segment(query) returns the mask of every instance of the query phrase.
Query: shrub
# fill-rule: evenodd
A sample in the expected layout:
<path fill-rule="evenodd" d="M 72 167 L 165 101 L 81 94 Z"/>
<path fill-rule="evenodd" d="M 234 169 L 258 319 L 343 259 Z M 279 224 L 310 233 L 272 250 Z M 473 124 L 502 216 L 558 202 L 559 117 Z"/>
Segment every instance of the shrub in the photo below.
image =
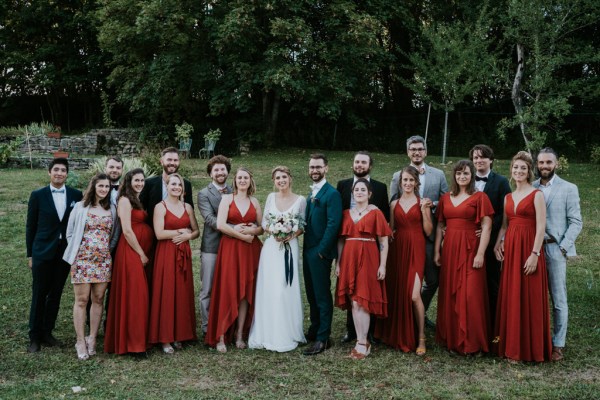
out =
<path fill-rule="evenodd" d="M 594 164 L 600 164 L 600 145 L 594 145 L 592 148 L 590 155 L 590 162 Z"/>

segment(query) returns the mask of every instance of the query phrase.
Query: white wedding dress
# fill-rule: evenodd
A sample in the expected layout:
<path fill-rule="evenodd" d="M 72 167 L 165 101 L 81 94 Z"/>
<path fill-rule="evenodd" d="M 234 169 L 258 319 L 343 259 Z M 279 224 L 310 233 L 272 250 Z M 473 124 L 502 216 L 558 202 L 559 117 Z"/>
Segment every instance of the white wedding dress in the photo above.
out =
<path fill-rule="evenodd" d="M 280 352 L 286 352 L 295 349 L 299 343 L 305 343 L 306 341 L 303 331 L 303 310 L 300 287 L 300 277 L 298 269 L 299 254 L 298 239 L 294 239 L 289 242 L 293 257 L 293 274 L 291 286 L 286 282 L 285 265 L 285 251 L 273 237 L 269 236 L 263 243 L 259 264 L 255 297 L 254 314 L 248 342 L 249 347 L 253 349 L 265 349 Z M 267 198 L 264 210 L 263 229 L 267 226 L 267 218 L 269 214 L 279 215 L 289 212 L 305 217 L 306 201 L 301 195 L 288 210 L 280 211 L 275 204 L 275 193 L 270 193 Z"/>

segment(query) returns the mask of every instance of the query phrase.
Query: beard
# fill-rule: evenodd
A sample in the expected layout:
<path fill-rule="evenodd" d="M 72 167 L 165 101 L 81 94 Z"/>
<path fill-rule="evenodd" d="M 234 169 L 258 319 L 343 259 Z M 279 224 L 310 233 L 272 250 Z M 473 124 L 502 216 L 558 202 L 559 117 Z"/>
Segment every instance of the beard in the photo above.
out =
<path fill-rule="evenodd" d="M 550 170 L 543 169 L 545 170 L 538 170 L 538 176 L 543 179 L 546 180 L 551 180 L 555 174 L 555 172 L 556 168 L 554 168 Z"/>
<path fill-rule="evenodd" d="M 313 172 L 315 173 L 311 173 L 310 176 L 311 180 L 316 183 L 316 182 L 320 182 L 324 177 L 324 173 L 320 172 Z"/>
<path fill-rule="evenodd" d="M 370 173 L 370 169 L 368 169 L 359 172 L 355 170 L 353 171 L 356 178 L 363 178 L 369 175 Z"/>
<path fill-rule="evenodd" d="M 163 165 L 163 170 L 165 174 L 169 175 L 175 173 L 177 173 L 179 167 L 174 165 Z M 175 169 L 170 171 L 169 170 L 169 169 Z"/>

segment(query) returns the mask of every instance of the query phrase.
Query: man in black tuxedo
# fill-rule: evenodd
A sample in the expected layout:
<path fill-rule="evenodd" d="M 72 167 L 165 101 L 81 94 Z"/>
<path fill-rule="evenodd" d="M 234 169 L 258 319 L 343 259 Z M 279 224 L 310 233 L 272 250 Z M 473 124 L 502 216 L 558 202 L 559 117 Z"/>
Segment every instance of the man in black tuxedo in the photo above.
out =
<path fill-rule="evenodd" d="M 161 175 L 152 177 L 145 180 L 145 185 L 140 195 L 140 200 L 148 214 L 148 222 L 153 228 L 153 217 L 154 207 L 163 200 L 167 198 L 167 181 L 169 175 L 178 172 L 180 164 L 178 149 L 174 147 L 169 147 L 162 150 L 160 161 L 163 171 Z M 184 179 L 184 202 L 194 206 L 193 200 L 192 187 L 189 180 Z"/>
<path fill-rule="evenodd" d="M 354 201 L 352 197 L 352 188 L 356 179 L 363 178 L 369 180 L 372 188 L 372 194 L 368 202 L 378 207 L 382 212 L 389 223 L 390 211 L 389 207 L 387 185 L 369 177 L 373 164 L 373 160 L 368 151 L 359 151 L 354 155 L 353 166 L 353 171 L 354 177 L 339 181 L 337 185 L 337 191 L 340 192 L 342 199 L 342 209 L 346 210 L 354 207 Z M 347 332 L 342 338 L 342 342 L 346 343 L 356 340 L 356 333 L 351 309 L 347 309 L 347 323 L 346 321 Z M 369 340 L 373 343 L 373 333 L 376 319 L 372 317 L 369 332 Z"/>
<path fill-rule="evenodd" d="M 29 333 L 30 343 L 27 351 L 31 353 L 39 352 L 42 344 L 49 346 L 60 346 L 61 344 L 52 334 L 59 310 L 61 297 L 65 282 L 70 270 L 70 265 L 62 259 L 67 244 L 66 239 L 66 232 L 69 216 L 75 204 L 82 199 L 82 192 L 65 185 L 68 174 L 68 160 L 64 158 L 56 158 L 49 165 L 48 172 L 50 179 L 50 185 L 36 190 L 31 193 L 28 205 L 26 228 L 26 242 L 28 263 L 32 273 L 32 297 L 29 324 Z"/>
<path fill-rule="evenodd" d="M 501 264 L 495 257 L 493 250 L 503 220 L 504 198 L 511 190 L 508 180 L 505 177 L 495 173 L 492 169 L 494 158 L 494 151 L 487 145 L 480 144 L 473 147 L 469 152 L 469 157 L 473 163 L 476 169 L 475 184 L 477 190 L 482 191 L 487 195 L 490 200 L 494 210 L 494 215 L 492 229 L 489 244 L 486 250 L 485 259 L 485 265 L 487 277 L 489 304 L 492 325 L 495 321 L 497 299 L 500 282 L 500 274 Z"/>

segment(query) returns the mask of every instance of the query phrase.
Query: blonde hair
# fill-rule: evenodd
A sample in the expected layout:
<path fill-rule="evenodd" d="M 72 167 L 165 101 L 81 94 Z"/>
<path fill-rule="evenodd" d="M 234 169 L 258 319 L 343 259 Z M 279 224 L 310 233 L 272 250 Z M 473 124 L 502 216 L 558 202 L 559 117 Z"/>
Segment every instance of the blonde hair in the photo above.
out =
<path fill-rule="evenodd" d="M 234 194 L 237 194 L 238 192 L 237 184 L 236 179 L 239 172 L 247 172 L 250 178 L 250 184 L 248 188 L 247 193 L 248 196 L 252 196 L 256 191 L 256 187 L 255 182 L 253 178 L 253 175 L 250 170 L 244 167 L 239 167 L 236 171 L 235 176 L 234 174 L 233 189 Z"/>
<path fill-rule="evenodd" d="M 512 170 L 513 166 L 516 161 L 523 161 L 528 167 L 528 174 L 527 179 L 528 183 L 532 183 L 534 178 L 533 165 L 533 161 L 532 157 L 530 153 L 526 151 L 520 151 L 512 158 L 510 166 L 511 176 L 512 181 Z"/>
<path fill-rule="evenodd" d="M 177 173 L 173 173 L 168 176 L 167 183 L 168 185 L 168 183 L 172 177 L 178 178 L 181 184 L 182 188 L 182 192 L 180 196 L 179 195 L 179 200 L 182 201 L 184 197 L 185 193 L 185 184 L 183 179 L 182 176 Z"/>

